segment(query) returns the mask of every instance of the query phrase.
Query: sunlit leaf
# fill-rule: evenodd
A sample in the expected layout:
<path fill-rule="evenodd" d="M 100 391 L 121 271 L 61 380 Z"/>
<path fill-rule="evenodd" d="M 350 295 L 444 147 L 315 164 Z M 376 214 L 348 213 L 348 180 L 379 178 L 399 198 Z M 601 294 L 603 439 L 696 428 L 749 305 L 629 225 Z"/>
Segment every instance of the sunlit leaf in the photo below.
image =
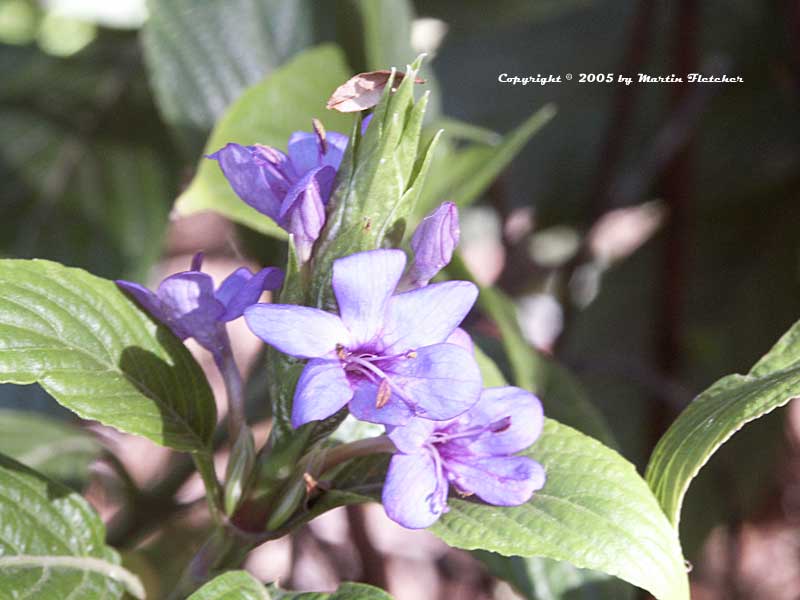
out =
<path fill-rule="evenodd" d="M 230 571 L 217 577 L 203 586 L 191 595 L 187 600 L 271 600 L 271 596 L 264 585 L 245 571 Z"/>
<path fill-rule="evenodd" d="M 144 599 L 144 590 L 138 578 L 120 566 L 118 554 L 104 544 L 105 529 L 101 521 L 84 499 L 67 488 L 50 480 L 10 458 L 0 455 L 0 522 L 3 526 L 0 538 L 0 598 L 121 598 L 125 591 L 137 598 Z"/>
<path fill-rule="evenodd" d="M 746 375 L 733 374 L 721 379 L 700 395 L 683 411 L 661 439 L 652 453 L 646 472 L 646 478 L 671 522 L 677 527 L 683 499 L 692 480 L 720 446 L 745 425 L 800 396 L 800 323 L 796 323 Z"/>
<path fill-rule="evenodd" d="M 60 403 L 84 418 L 96 420 L 120 430 L 144 436 L 157 443 L 181 450 L 207 452 L 215 425 L 215 403 L 202 371 L 183 344 L 164 327 L 158 326 L 112 283 L 80 270 L 41 260 L 1 260 L 0 268 L 0 381 L 21 384 L 38 383 Z"/>

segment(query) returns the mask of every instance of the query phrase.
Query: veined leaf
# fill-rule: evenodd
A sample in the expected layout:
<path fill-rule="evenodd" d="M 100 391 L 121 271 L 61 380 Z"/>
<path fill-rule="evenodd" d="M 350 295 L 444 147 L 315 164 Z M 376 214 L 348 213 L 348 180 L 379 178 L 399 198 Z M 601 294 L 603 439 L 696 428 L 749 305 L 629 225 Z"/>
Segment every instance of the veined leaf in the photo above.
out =
<path fill-rule="evenodd" d="M 73 484 L 84 484 L 88 478 L 88 470 L 90 463 L 102 452 L 102 447 L 98 440 L 88 433 L 74 426 L 41 414 L 24 411 L 0 409 L 0 452 L 13 458 L 48 477 L 64 483 Z"/>
<path fill-rule="evenodd" d="M 352 116 L 325 110 L 325 103 L 331 92 L 348 78 L 350 74 L 341 51 L 334 46 L 324 45 L 305 51 L 263 80 L 247 89 L 228 109 L 215 127 L 205 148 L 204 154 L 212 153 L 232 141 L 246 146 L 257 143 L 285 149 L 291 132 L 299 130 L 310 131 L 312 118 L 319 117 L 327 130 L 348 133 L 351 128 Z M 174 209 L 179 215 L 187 215 L 206 210 L 217 212 L 236 222 L 268 235 L 285 238 L 286 234 L 269 218 L 246 204 L 236 196 L 221 171 L 217 162 L 201 157 L 197 172 L 190 185 L 178 199 Z"/>
<path fill-rule="evenodd" d="M 636 589 L 620 580 L 598 572 L 584 569 L 578 569 L 566 562 L 537 557 L 524 558 L 517 556 L 507 557 L 484 551 L 474 551 L 473 554 L 486 565 L 492 575 L 509 583 L 525 600 L 632 600 Z"/>
<path fill-rule="evenodd" d="M 339 585 L 338 589 L 332 593 L 308 592 L 291 592 L 283 590 L 274 586 L 270 586 L 269 590 L 271 595 L 271 600 L 392 600 L 390 595 L 378 588 L 366 584 L 345 582 Z"/>
<path fill-rule="evenodd" d="M 285 2 L 278 0 L 232 0 L 222 3 L 209 0 L 148 0 L 150 16 L 142 31 L 142 44 L 160 109 L 167 122 L 185 129 L 190 128 L 201 134 L 211 128 L 230 103 L 234 101 L 247 86 L 257 82 L 311 42 L 312 32 L 311 2 L 304 0 Z"/>
<path fill-rule="evenodd" d="M 514 507 L 500 507 L 451 496 L 448 502 L 450 509 L 430 530 L 451 546 L 470 550 L 481 549 L 505 555 L 538 556 L 569 562 L 576 567 L 607 573 L 647 590 L 659 600 L 688 600 L 688 581 L 678 538 L 647 485 L 632 465 L 615 451 L 592 438 L 550 419 L 545 419 L 544 433 L 525 453 L 545 466 L 547 483 L 527 504 Z M 311 509 L 310 517 L 340 505 L 379 499 L 389 457 L 382 455 L 350 461 L 333 475 L 333 491 L 324 493 Z"/>
<path fill-rule="evenodd" d="M 567 562 L 538 557 L 505 556 L 481 550 L 474 550 L 473 555 L 486 565 L 492 575 L 508 582 L 525 598 L 531 600 L 625 600 L 633 598 L 633 587 L 615 578 L 600 572 L 584 569 L 579 569 Z M 507 385 L 507 382 L 495 363 L 476 344 L 474 351 L 483 376 L 484 387 L 495 387 Z"/>
<path fill-rule="evenodd" d="M 118 554 L 104 544 L 105 531 L 103 524 L 84 499 L 67 488 L 50 480 L 10 458 L 0 455 L 0 522 L 3 526 L 0 538 L 0 596 L 4 598 L 121 598 L 125 591 L 138 598 L 144 598 L 144 590 L 138 578 L 120 566 Z"/>
<path fill-rule="evenodd" d="M 651 456 L 646 473 L 646 478 L 671 522 L 677 529 L 683 499 L 692 480 L 720 446 L 745 425 L 800 396 L 800 323 L 798 321 L 746 375 L 733 374 L 722 378 L 701 394 L 683 411 L 657 444 Z"/>
<path fill-rule="evenodd" d="M 187 600 L 272 600 L 265 586 L 246 571 L 229 571 L 217 577 L 203 586 L 192 594 Z"/>
<path fill-rule="evenodd" d="M 180 450 L 207 452 L 216 421 L 214 400 L 202 371 L 183 344 L 164 327 L 157 325 L 111 282 L 91 275 L 85 271 L 42 260 L 1 260 L 0 265 L 0 381 L 21 384 L 38 383 L 60 403 L 85 419 L 93 419 L 123 431 L 144 436 L 157 443 Z"/>
<path fill-rule="evenodd" d="M 688 580 L 677 536 L 661 511 L 656 500 L 632 465 L 614 451 L 595 440 L 547 418 L 545 428 L 540 439 L 524 454 L 534 458 L 546 467 L 547 483 L 527 504 L 516 507 L 497 507 L 457 498 L 449 500 L 450 510 L 432 527 L 432 531 L 451 546 L 467 549 L 483 549 L 507 555 L 540 556 L 568 562 L 580 568 L 587 568 L 613 575 L 649 591 L 660 600 L 688 599 Z"/>

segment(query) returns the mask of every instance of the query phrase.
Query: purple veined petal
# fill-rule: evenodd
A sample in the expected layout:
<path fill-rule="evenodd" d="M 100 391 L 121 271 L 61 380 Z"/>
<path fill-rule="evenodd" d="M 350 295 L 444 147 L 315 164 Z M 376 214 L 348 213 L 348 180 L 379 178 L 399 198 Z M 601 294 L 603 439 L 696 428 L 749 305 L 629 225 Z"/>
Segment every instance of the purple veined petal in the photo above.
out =
<path fill-rule="evenodd" d="M 329 199 L 335 177 L 335 170 L 330 167 L 321 167 L 310 171 L 294 184 L 284 198 L 279 217 L 281 226 L 294 236 L 295 245 L 301 260 L 306 261 L 310 256 L 313 245 L 324 226 L 326 218 L 325 205 Z"/>
<path fill-rule="evenodd" d="M 349 140 L 349 136 L 336 132 L 325 132 L 326 152 L 323 153 L 316 133 L 302 132 L 296 132 L 291 135 L 288 144 L 288 151 L 293 167 L 299 176 L 312 169 L 322 166 L 329 166 L 338 170 Z"/>
<path fill-rule="evenodd" d="M 308 132 L 298 131 L 291 134 L 287 147 L 290 160 L 297 174 L 301 176 L 307 172 L 322 165 L 322 150 L 320 146 L 317 134 L 313 132 Z"/>
<path fill-rule="evenodd" d="M 470 451 L 476 454 L 487 455 L 502 455 L 513 454 L 529 447 L 537 440 L 542 431 L 544 418 L 541 402 L 534 394 L 517 387 L 508 386 L 484 389 L 478 402 L 466 415 L 469 419 L 469 427 L 487 425 L 498 422 L 507 417 L 511 419 L 509 428 L 493 433 L 487 432 L 469 445 Z"/>
<path fill-rule="evenodd" d="M 445 341 L 445 343 L 453 344 L 461 347 L 471 354 L 474 354 L 474 345 L 471 337 L 465 330 L 458 326 L 453 332 Z"/>
<path fill-rule="evenodd" d="M 430 451 L 414 454 L 395 454 L 391 459 L 382 493 L 382 502 L 387 515 L 394 521 L 407 528 L 416 529 L 426 528 L 434 523 L 446 509 L 448 487 L 440 467 Z"/>
<path fill-rule="evenodd" d="M 244 314 L 248 326 L 255 335 L 282 352 L 298 358 L 318 358 L 336 352 L 337 345 L 350 346 L 351 336 L 338 316 L 321 310 L 303 306 L 272 304 L 256 304 L 245 309 Z"/>
<path fill-rule="evenodd" d="M 352 333 L 356 343 L 363 344 L 373 339 L 383 328 L 387 310 L 387 304 L 402 274 L 406 260 L 405 253 L 400 250 L 385 249 L 362 252 L 335 260 L 333 264 L 332 285 L 338 303 L 341 319 Z"/>
<path fill-rule="evenodd" d="M 312 359 L 306 365 L 298 381 L 293 402 L 291 421 L 293 427 L 297 428 L 309 422 L 324 419 L 332 415 L 345 406 L 350 400 L 353 394 L 341 363 L 338 359 Z"/>
<path fill-rule="evenodd" d="M 400 452 L 408 454 L 412 454 L 421 450 L 423 446 L 432 435 L 436 427 L 436 422 L 426 419 L 416 418 L 412 418 L 406 425 L 394 427 L 388 432 L 388 436 Z"/>
<path fill-rule="evenodd" d="M 288 156 L 276 148 L 259 144 L 248 147 L 252 151 L 254 160 L 263 170 L 268 185 L 275 197 L 279 200 L 284 197 L 290 188 L 293 182 L 297 180 L 299 176 L 295 171 Z"/>
<path fill-rule="evenodd" d="M 266 169 L 260 160 L 255 159 L 253 149 L 234 143 L 230 143 L 218 151 L 207 157 L 218 161 L 221 169 L 235 193 L 246 203 L 260 212 L 277 221 L 280 205 L 280 195 L 276 195 L 268 182 Z"/>
<path fill-rule="evenodd" d="M 443 268 L 448 264 L 459 241 L 460 233 L 457 206 L 451 202 L 444 202 L 435 211 L 423 219 L 415 231 L 410 244 L 414 254 L 414 260 L 411 265 L 409 278 L 414 286 L 420 287 L 424 286 Z"/>
<path fill-rule="evenodd" d="M 235 319 L 241 316 L 246 308 L 258 302 L 263 290 L 273 290 L 279 288 L 282 284 L 284 275 L 281 269 L 272 267 L 264 268 L 254 275 L 247 268 L 243 267 L 238 269 L 224 280 L 215 293 L 216 298 L 225 306 L 225 311 L 220 320 L 227 322 Z"/>
<path fill-rule="evenodd" d="M 389 302 L 386 320 L 382 338 L 385 344 L 387 353 L 398 353 L 432 344 L 443 343 L 463 320 L 474 304 L 478 294 L 477 286 L 467 281 L 449 281 L 430 285 L 396 295 Z"/>
<path fill-rule="evenodd" d="M 481 393 L 482 381 L 478 366 L 473 356 L 462 348 L 456 345 L 443 343 L 424 347 L 417 350 L 416 356 L 397 360 L 392 363 L 390 375 L 392 381 L 404 395 L 415 403 L 415 416 L 438 421 L 445 421 L 464 413 L 475 405 Z"/>
<path fill-rule="evenodd" d="M 546 478 L 545 471 L 541 464 L 526 456 L 512 456 L 475 458 L 467 455 L 462 459 L 448 459 L 446 465 L 449 480 L 462 492 L 473 493 L 487 503 L 500 506 L 515 506 L 529 501 L 534 492 L 544 486 Z"/>
<path fill-rule="evenodd" d="M 223 305 L 215 298 L 213 281 L 210 275 L 199 272 L 189 271 L 173 275 L 163 280 L 159 286 L 157 293 L 170 326 L 182 337 L 193 337 L 203 346 L 213 352 L 217 351 L 221 345 L 219 320 L 225 310 Z"/>
<path fill-rule="evenodd" d="M 116 280 L 115 282 L 119 288 L 134 298 L 140 306 L 148 312 L 152 317 L 166 325 L 169 325 L 167 316 L 163 309 L 161 302 L 155 293 L 140 284 L 123 280 Z M 173 332 L 184 339 L 177 331 Z"/>
<path fill-rule="evenodd" d="M 404 402 L 393 392 L 389 397 L 389 401 L 379 408 L 377 404 L 378 392 L 378 385 L 368 381 L 359 381 L 353 385 L 354 393 L 349 405 L 350 412 L 356 418 L 360 420 L 390 426 L 397 426 L 404 425 L 410 421 L 414 414 L 413 409 Z"/>

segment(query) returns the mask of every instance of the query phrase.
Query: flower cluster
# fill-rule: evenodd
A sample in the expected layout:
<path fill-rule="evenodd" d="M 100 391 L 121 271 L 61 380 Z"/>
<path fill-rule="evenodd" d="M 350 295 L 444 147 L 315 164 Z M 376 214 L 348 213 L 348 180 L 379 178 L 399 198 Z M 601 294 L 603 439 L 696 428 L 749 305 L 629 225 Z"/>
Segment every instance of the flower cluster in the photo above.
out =
<path fill-rule="evenodd" d="M 467 281 L 429 282 L 449 263 L 460 237 L 456 205 L 446 202 L 421 222 L 410 241 L 413 258 L 409 265 L 404 250 L 380 249 L 353 254 L 333 261 L 331 283 L 339 313 L 293 304 L 256 303 L 263 290 L 279 288 L 284 275 L 277 269 L 265 269 L 254 275 L 244 268 L 235 272 L 215 291 L 210 276 L 200 272 L 200 259 L 193 261 L 192 270 L 166 278 L 154 293 L 134 283 L 118 281 L 153 316 L 164 323 L 181 339 L 192 337 L 216 356 L 230 353 L 224 323 L 243 315 L 252 333 L 279 351 L 306 362 L 295 389 L 290 421 L 295 428 L 327 418 L 346 408 L 357 419 L 384 425 L 395 448 L 382 493 L 386 514 L 408 528 L 428 527 L 447 510 L 448 488 L 502 507 L 524 503 L 545 483 L 544 468 L 529 457 L 516 455 L 537 440 L 543 424 L 542 404 L 531 393 L 512 387 L 484 389 L 470 338 L 460 326 L 478 298 L 477 286 Z M 236 194 L 293 234 L 302 261 L 309 261 L 316 240 L 325 224 L 326 207 L 348 139 L 315 125 L 315 133 L 294 133 L 288 143 L 288 155 L 271 147 L 229 144 L 209 157 L 218 161 Z"/>
<path fill-rule="evenodd" d="M 294 236 L 294 242 L 301 260 L 308 260 L 313 246 L 325 223 L 325 209 L 333 189 L 334 180 L 348 142 L 348 137 L 340 133 L 326 132 L 319 122 L 314 120 L 314 133 L 294 132 L 288 141 L 288 155 L 275 148 L 261 145 L 247 146 L 230 143 L 208 157 L 218 162 L 235 193 L 246 203 L 271 219 Z"/>

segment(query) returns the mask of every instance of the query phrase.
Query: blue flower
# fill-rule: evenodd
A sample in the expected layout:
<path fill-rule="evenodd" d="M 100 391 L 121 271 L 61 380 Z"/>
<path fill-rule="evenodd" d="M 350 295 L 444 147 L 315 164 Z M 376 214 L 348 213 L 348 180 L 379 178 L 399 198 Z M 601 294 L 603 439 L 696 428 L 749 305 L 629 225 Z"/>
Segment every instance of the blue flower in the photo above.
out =
<path fill-rule="evenodd" d="M 325 223 L 325 209 L 333 189 L 334 180 L 348 142 L 348 136 L 334 132 L 326 133 L 315 120 L 315 133 L 296 132 L 289 138 L 288 155 L 272 147 L 259 145 L 247 146 L 231 143 L 207 157 L 218 161 L 223 172 L 236 194 L 246 203 L 271 218 L 279 225 L 294 236 L 294 242 L 301 260 L 306 261 L 310 256 L 311 250 Z"/>
<path fill-rule="evenodd" d="M 526 503 L 534 492 L 545 484 L 545 472 L 541 465 L 530 457 L 514 455 L 530 446 L 540 435 L 544 423 L 541 402 L 532 394 L 515 386 L 484 389 L 479 400 L 468 412 L 454 419 L 442 422 L 414 418 L 406 426 L 393 428 L 388 435 L 399 451 L 391 459 L 382 494 L 382 502 L 389 517 L 407 528 L 425 528 L 434 523 L 446 510 L 450 484 L 462 495 L 475 495 L 487 503 L 502 506 L 512 506 Z"/>
<path fill-rule="evenodd" d="M 460 345 L 446 342 L 472 307 L 477 296 L 477 287 L 466 281 L 445 282 L 394 295 L 407 259 L 401 250 L 374 250 L 351 255 L 333 262 L 332 284 L 339 311 L 338 315 L 310 307 L 273 304 L 258 304 L 245 310 L 245 318 L 251 330 L 264 341 L 291 356 L 309 360 L 298 381 L 292 407 L 292 426 L 297 427 L 311 421 L 324 419 L 347 405 L 356 418 L 382 424 L 401 425 L 416 416 L 439 420 L 452 418 L 466 411 L 477 401 L 481 388 L 480 372 L 472 354 Z"/>
<path fill-rule="evenodd" d="M 198 253 L 193 259 L 190 270 L 171 275 L 162 281 L 155 293 L 139 284 L 117 279 L 117 285 L 132 296 L 150 315 L 170 328 L 176 336 L 183 340 L 193 338 L 218 359 L 229 350 L 229 343 L 224 324 L 241 316 L 247 307 L 257 302 L 262 292 L 279 288 L 283 281 L 283 272 L 276 268 L 265 268 L 255 274 L 242 266 L 225 279 L 215 292 L 212 277 L 201 271 L 203 253 Z"/>

